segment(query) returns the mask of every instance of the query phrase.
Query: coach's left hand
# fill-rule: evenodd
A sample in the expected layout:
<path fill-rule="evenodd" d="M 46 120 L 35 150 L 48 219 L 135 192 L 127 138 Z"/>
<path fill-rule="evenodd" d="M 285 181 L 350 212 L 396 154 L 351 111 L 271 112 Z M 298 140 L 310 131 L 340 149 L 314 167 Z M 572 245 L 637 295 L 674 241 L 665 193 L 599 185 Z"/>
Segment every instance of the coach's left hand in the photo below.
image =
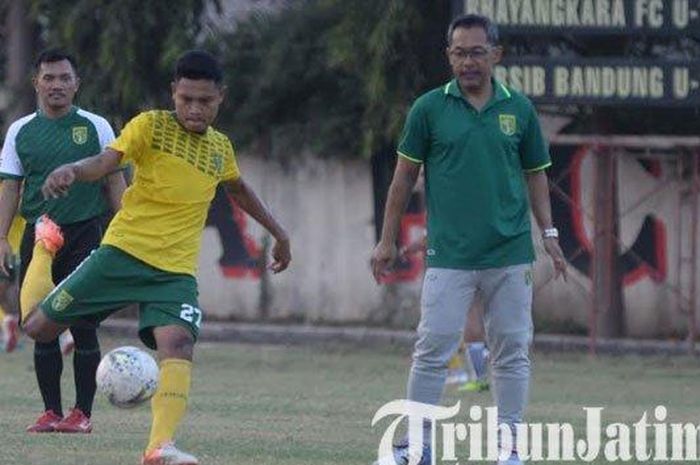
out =
<path fill-rule="evenodd" d="M 554 265 L 555 273 L 555 279 L 562 275 L 564 281 L 567 281 L 567 263 L 559 244 L 557 238 L 544 238 L 543 242 L 545 250 L 552 260 Z"/>

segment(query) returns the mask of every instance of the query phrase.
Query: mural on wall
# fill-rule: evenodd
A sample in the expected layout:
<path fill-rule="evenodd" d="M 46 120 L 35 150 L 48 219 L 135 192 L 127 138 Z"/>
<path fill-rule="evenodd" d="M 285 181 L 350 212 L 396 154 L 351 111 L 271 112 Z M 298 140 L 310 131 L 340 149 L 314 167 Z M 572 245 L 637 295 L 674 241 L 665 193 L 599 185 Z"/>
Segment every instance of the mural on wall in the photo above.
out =
<path fill-rule="evenodd" d="M 218 261 L 222 274 L 228 278 L 235 279 L 260 279 L 261 273 L 261 266 L 260 261 L 262 248 L 258 241 L 248 232 L 248 225 L 251 220 L 235 203 L 223 186 L 219 185 L 209 210 L 206 225 L 217 229 L 222 248 L 222 254 Z"/>
<path fill-rule="evenodd" d="M 587 215 L 592 215 L 592 208 L 584 201 L 584 186 L 592 184 L 584 172 L 583 166 L 585 161 L 592 161 L 593 153 L 589 146 L 558 145 L 551 148 L 553 165 L 548 171 L 550 182 L 555 183 L 557 188 L 551 197 L 553 221 L 560 231 L 560 244 L 571 265 L 585 275 L 590 276 L 593 248 L 593 231 L 586 227 Z M 666 229 L 663 221 L 653 214 L 647 214 L 635 238 L 627 250 L 619 251 L 617 258 L 619 268 L 623 276 L 623 282 L 626 287 L 648 277 L 656 282 L 665 281 L 667 272 Z M 662 165 L 657 161 L 637 161 L 646 172 L 654 178 L 660 178 L 662 174 Z M 618 189 L 627 188 L 623 181 Z M 623 223 L 620 227 L 630 227 Z M 624 182 L 624 170 L 621 175 Z"/>
<path fill-rule="evenodd" d="M 553 220 L 560 232 L 560 244 L 571 265 L 586 276 L 590 276 L 593 250 L 593 231 L 586 227 L 587 215 L 592 215 L 590 205 L 586 205 L 584 197 L 591 194 L 591 188 L 584 190 L 584 186 L 590 186 L 591 182 L 583 168 L 584 162 L 592 160 L 593 154 L 589 146 L 558 145 L 551 148 L 553 164 L 548 173 L 551 183 L 556 183 L 558 192 L 551 195 Z M 618 264 L 623 276 L 623 282 L 626 287 L 647 278 L 657 282 L 666 280 L 668 265 L 666 227 L 663 221 L 654 214 L 647 214 L 631 246 L 626 250 L 618 252 Z M 405 247 L 417 240 L 424 234 L 426 221 L 423 193 L 421 189 L 414 191 L 406 212 L 402 219 L 398 243 L 398 249 Z M 415 282 L 421 280 L 423 269 L 423 254 L 416 254 L 398 261 L 393 272 L 386 276 L 385 283 Z M 637 160 L 641 167 L 652 177 L 658 179 L 662 176 L 662 165 L 657 161 Z"/>

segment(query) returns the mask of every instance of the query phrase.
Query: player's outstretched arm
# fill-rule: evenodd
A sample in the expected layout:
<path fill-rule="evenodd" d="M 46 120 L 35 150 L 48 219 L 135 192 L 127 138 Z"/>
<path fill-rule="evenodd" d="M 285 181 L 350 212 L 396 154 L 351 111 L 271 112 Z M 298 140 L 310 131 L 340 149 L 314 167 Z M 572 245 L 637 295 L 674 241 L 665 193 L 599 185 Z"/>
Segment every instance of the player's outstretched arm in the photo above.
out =
<path fill-rule="evenodd" d="M 77 181 L 89 182 L 96 181 L 113 172 L 118 168 L 123 153 L 107 148 L 106 150 L 97 155 L 83 159 L 77 162 L 63 165 L 55 169 L 47 178 L 42 188 L 42 192 L 45 198 L 57 198 L 65 195 L 72 184 Z"/>
<path fill-rule="evenodd" d="M 382 277 L 395 260 L 397 255 L 395 243 L 399 232 L 401 216 L 405 210 L 412 191 L 420 172 L 420 165 L 407 160 L 400 156 L 398 160 L 386 202 L 381 239 L 373 251 L 371 260 L 372 270 L 375 280 L 379 283 Z"/>
<path fill-rule="evenodd" d="M 276 241 L 272 251 L 274 262 L 270 265 L 270 269 L 275 273 L 282 271 L 288 267 L 291 260 L 291 254 L 290 243 L 288 235 L 284 229 L 275 219 L 263 204 L 253 190 L 240 178 L 233 181 L 225 182 L 225 186 L 233 197 L 237 205 L 247 213 L 270 232 Z"/>

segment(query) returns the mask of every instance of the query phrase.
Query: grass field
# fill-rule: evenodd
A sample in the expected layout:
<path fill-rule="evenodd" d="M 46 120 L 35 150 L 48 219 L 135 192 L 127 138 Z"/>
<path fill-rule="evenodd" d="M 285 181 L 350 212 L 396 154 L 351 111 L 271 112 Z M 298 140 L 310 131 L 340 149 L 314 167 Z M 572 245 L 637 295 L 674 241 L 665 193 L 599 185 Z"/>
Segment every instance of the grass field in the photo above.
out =
<path fill-rule="evenodd" d="M 178 445 L 198 456 L 203 465 L 258 465 L 369 464 L 375 457 L 379 438 L 389 421 L 382 422 L 381 429 L 371 430 L 370 421 L 377 408 L 386 402 L 403 395 L 409 361 L 408 354 L 394 350 L 372 350 L 368 349 L 200 344 L 196 356 L 195 376 L 188 415 L 179 433 Z M 529 411 L 530 421 L 568 421 L 578 428 L 585 421 L 581 406 L 602 406 L 604 422 L 619 421 L 633 423 L 659 403 L 667 405 L 671 421 L 699 421 L 700 362 L 686 358 L 638 358 L 634 357 L 590 359 L 585 355 L 556 355 L 536 353 L 534 357 L 535 374 Z M 12 354 L 0 354 L 0 465 L 134 465 L 138 463 L 149 425 L 149 411 L 146 407 L 131 411 L 118 411 L 98 396 L 94 414 L 95 432 L 88 436 L 24 434 L 24 428 L 39 414 L 40 402 L 32 368 L 31 352 L 26 342 L 24 348 Z M 450 390 L 445 403 L 462 400 L 462 422 L 466 421 L 466 404 L 490 405 L 490 394 L 459 394 Z M 64 408 L 73 401 L 71 364 L 67 359 L 64 374 Z M 103 350 L 137 341 L 107 339 L 103 341 Z"/>

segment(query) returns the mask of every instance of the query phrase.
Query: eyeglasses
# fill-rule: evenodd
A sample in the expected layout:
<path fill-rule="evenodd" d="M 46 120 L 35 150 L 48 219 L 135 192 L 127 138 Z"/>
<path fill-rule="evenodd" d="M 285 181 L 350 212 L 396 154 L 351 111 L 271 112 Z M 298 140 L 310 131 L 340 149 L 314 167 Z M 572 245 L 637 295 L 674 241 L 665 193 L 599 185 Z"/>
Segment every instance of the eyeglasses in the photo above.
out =
<path fill-rule="evenodd" d="M 470 58 L 476 61 L 484 61 L 490 52 L 491 50 L 484 47 L 476 47 L 471 49 L 466 49 L 458 48 L 450 51 L 449 54 L 456 60 L 460 62 L 465 62 L 469 58 Z"/>

